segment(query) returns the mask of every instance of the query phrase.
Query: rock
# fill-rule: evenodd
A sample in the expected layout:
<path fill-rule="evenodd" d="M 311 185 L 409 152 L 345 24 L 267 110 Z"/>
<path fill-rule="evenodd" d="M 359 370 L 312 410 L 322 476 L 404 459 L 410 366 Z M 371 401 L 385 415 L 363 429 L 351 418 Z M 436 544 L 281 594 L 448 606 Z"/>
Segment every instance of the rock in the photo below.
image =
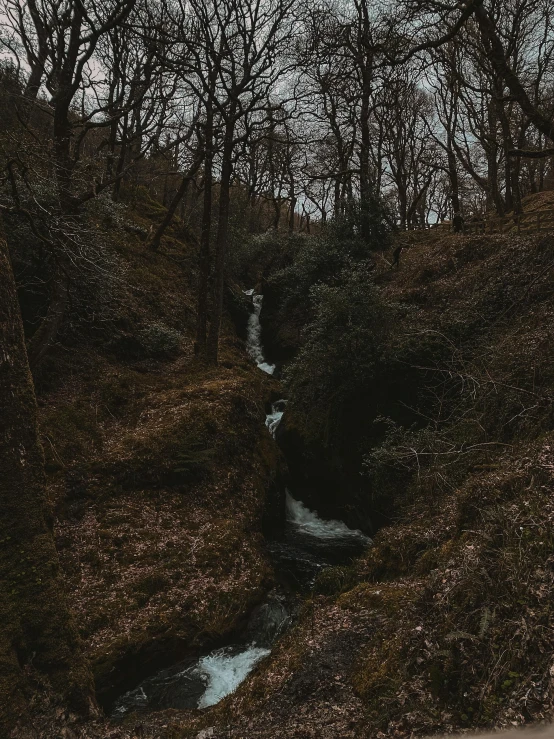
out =
<path fill-rule="evenodd" d="M 215 736 L 215 727 L 209 727 L 207 728 L 202 730 L 197 734 L 196 739 L 208 739 Z"/>

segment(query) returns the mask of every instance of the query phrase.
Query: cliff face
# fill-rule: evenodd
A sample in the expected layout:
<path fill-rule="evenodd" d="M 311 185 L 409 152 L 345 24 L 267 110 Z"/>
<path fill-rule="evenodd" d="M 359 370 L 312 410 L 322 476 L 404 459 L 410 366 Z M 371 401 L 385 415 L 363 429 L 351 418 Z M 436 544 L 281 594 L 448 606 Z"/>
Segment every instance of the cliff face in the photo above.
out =
<path fill-rule="evenodd" d="M 551 679 L 554 654 L 552 597 L 554 588 L 553 530 L 554 440 L 553 296 L 554 240 L 551 236 L 457 237 L 435 233 L 409 246 L 397 272 L 378 268 L 375 279 L 388 298 L 405 306 L 404 319 L 396 326 L 382 362 L 404 362 L 415 379 L 411 408 L 420 420 L 411 426 L 379 418 L 386 430 L 379 443 L 366 450 L 364 469 L 372 494 L 387 496 L 392 520 L 375 536 L 374 545 L 355 566 L 328 571 L 316 586 L 316 593 L 301 617 L 259 673 L 202 724 L 216 726 L 213 736 L 284 737 L 303 736 L 412 736 L 527 723 L 549 716 L 554 695 Z"/>

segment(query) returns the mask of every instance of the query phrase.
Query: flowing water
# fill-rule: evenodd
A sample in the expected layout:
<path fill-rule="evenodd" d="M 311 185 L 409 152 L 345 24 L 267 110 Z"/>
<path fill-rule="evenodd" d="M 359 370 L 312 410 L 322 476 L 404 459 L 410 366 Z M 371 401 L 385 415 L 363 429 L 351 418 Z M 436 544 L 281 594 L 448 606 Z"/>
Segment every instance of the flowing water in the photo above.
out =
<path fill-rule="evenodd" d="M 126 693 L 117 700 L 112 710 L 112 718 L 122 718 L 130 711 L 197 708 L 204 709 L 215 704 L 238 687 L 261 659 L 269 655 L 273 643 L 286 627 L 289 617 L 289 610 L 284 595 L 274 592 L 269 595 L 264 603 L 254 609 L 244 633 L 232 644 L 212 651 L 196 660 L 185 660 L 146 679 L 136 688 Z"/>
<path fill-rule="evenodd" d="M 276 438 L 276 433 L 283 416 L 287 401 L 282 399 L 272 404 L 271 412 L 266 417 L 266 426 L 274 439 Z"/>
<path fill-rule="evenodd" d="M 282 592 L 271 592 L 263 604 L 254 609 L 244 633 L 233 642 L 196 659 L 189 659 L 159 672 L 119 698 L 112 709 L 112 718 L 123 718 L 129 711 L 196 708 L 205 710 L 236 690 L 260 661 L 269 655 L 273 644 L 287 626 L 291 618 L 289 598 Z M 268 541 L 268 548 L 276 572 L 286 584 L 287 588 L 306 592 L 312 587 L 319 572 L 330 565 L 348 563 L 372 542 L 361 531 L 349 529 L 342 521 L 323 519 L 286 490 L 286 521 L 283 536 L 278 540 Z M 263 298 L 250 290 L 244 293 L 252 298 L 254 310 L 249 317 L 247 331 L 247 350 L 260 370 L 272 375 L 276 367 L 265 362 L 261 337 L 260 313 Z M 282 399 L 275 402 L 266 418 L 266 427 L 274 439 L 286 409 L 287 400 Z"/>
<path fill-rule="evenodd" d="M 225 696 L 235 691 L 248 675 L 259 661 L 270 654 L 271 648 L 253 647 L 248 648 L 235 654 L 229 653 L 229 649 L 217 652 L 207 656 L 200 661 L 200 668 L 207 677 L 206 689 L 198 704 L 198 708 L 206 708 L 216 704 Z"/>
<path fill-rule="evenodd" d="M 324 543 L 338 541 L 345 543 L 351 542 L 367 544 L 370 540 L 359 530 L 350 529 L 343 521 L 321 519 L 318 514 L 310 510 L 300 501 L 293 498 L 289 491 L 286 492 L 286 500 L 287 519 L 292 530 L 298 535 L 313 538 Z"/>
<path fill-rule="evenodd" d="M 275 365 L 270 364 L 266 361 L 261 340 L 261 335 L 262 329 L 260 321 L 260 316 L 263 300 L 263 295 L 255 295 L 253 290 L 249 290 L 244 293 L 252 298 L 253 310 L 249 317 L 247 324 L 247 339 L 246 344 L 248 353 L 256 363 L 258 368 L 271 375 L 275 372 Z"/>
<path fill-rule="evenodd" d="M 360 555 L 367 546 L 371 545 L 371 539 L 360 531 L 348 528 L 342 521 L 321 519 L 316 512 L 309 509 L 286 490 L 286 519 L 284 535 L 279 539 L 267 543 L 276 570 L 287 583 L 295 589 L 304 592 L 312 588 L 319 573 L 328 566 L 349 564 L 355 557 Z"/>

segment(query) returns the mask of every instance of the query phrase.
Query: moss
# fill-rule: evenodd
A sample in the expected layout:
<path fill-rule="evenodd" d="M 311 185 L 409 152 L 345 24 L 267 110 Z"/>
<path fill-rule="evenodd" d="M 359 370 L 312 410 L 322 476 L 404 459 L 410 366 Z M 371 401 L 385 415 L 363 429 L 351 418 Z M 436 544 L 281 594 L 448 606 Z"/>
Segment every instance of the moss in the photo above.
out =
<path fill-rule="evenodd" d="M 359 694 L 363 697 L 366 709 L 373 725 L 381 729 L 385 728 L 391 717 L 391 704 L 402 684 L 403 674 L 400 645 L 394 638 L 383 649 L 375 651 L 363 660 L 354 677 L 354 685 Z"/>
<path fill-rule="evenodd" d="M 205 440 L 199 432 L 186 433 L 176 439 L 170 453 L 171 457 L 170 463 L 173 465 L 172 473 L 179 482 L 186 482 L 208 473 L 212 466 L 214 458 L 214 448 L 209 446 L 209 442 Z"/>
<path fill-rule="evenodd" d="M 337 602 L 344 609 L 362 610 L 373 609 L 390 617 L 398 613 L 413 597 L 412 587 L 402 584 L 378 583 L 380 584 L 361 583 L 348 592 L 340 596 Z"/>
<path fill-rule="evenodd" d="M 318 576 L 314 585 L 314 592 L 318 594 L 329 595 L 338 595 L 353 588 L 358 583 L 357 573 L 355 567 L 337 566 L 324 569 Z"/>
<path fill-rule="evenodd" d="M 143 438 L 138 438 L 133 434 L 123 441 L 124 448 L 118 458 L 99 467 L 111 471 L 120 485 L 126 489 L 132 486 L 155 487 L 166 485 L 175 485 L 180 486 L 191 483 L 210 475 L 213 468 L 215 449 L 214 430 L 210 424 L 210 419 L 193 418 L 186 417 Z"/>
<path fill-rule="evenodd" d="M 433 547 L 425 551 L 420 555 L 415 564 L 414 569 L 417 574 L 422 575 L 428 574 L 433 570 L 444 565 L 449 559 L 457 545 L 453 539 L 447 541 L 439 547 Z"/>
<path fill-rule="evenodd" d="M 134 209 L 141 214 L 144 218 L 161 220 L 167 211 L 167 208 L 158 201 L 152 198 L 144 185 L 140 185 L 132 189 L 132 192 L 128 192 L 126 196 L 132 198 Z"/>

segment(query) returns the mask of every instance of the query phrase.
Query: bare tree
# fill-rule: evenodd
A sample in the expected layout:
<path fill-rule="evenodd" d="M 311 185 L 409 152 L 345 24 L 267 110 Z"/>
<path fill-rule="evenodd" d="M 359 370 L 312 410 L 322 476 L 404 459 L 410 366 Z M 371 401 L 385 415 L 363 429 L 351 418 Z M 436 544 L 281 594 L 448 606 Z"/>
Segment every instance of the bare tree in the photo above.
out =
<path fill-rule="evenodd" d="M 181 68 L 187 82 L 202 100 L 209 120 L 213 114 L 214 140 L 216 132 L 220 135 L 220 148 L 218 153 L 219 175 L 219 196 L 217 216 L 217 227 L 213 260 L 212 299 L 209 328 L 204 318 L 206 314 L 208 281 L 203 266 L 199 296 L 196 346 L 198 354 L 216 364 L 222 317 L 225 273 L 229 234 L 230 199 L 235 147 L 239 144 L 238 123 L 247 113 L 265 107 L 271 89 L 282 70 L 279 57 L 290 34 L 294 19 L 291 13 L 295 0 L 272 0 L 266 3 L 241 0 L 228 0 L 216 3 L 207 3 L 194 0 L 186 6 L 181 3 L 179 14 L 174 20 L 183 46 L 187 49 L 192 61 Z M 209 241 L 207 209 L 211 209 L 211 195 L 205 201 L 205 226 L 203 230 L 201 265 L 209 259 L 207 248 Z M 213 146 L 207 145 L 206 150 L 210 159 L 207 173 L 212 167 Z M 206 139 L 210 138 L 209 124 Z"/>
<path fill-rule="evenodd" d="M 29 357 L 32 367 L 38 366 L 55 340 L 65 315 L 72 273 L 83 251 L 78 244 L 80 208 L 113 184 L 116 193 L 125 174 L 160 139 L 160 123 L 169 117 L 175 88 L 162 65 L 161 40 L 157 18 L 147 24 L 145 14 L 151 19 L 151 12 L 131 0 L 115 0 L 100 7 L 94 3 L 84 4 L 75 0 L 34 1 L 25 6 L 13 0 L 4 0 L 5 16 L 14 36 L 24 50 L 30 72 L 24 92 L 25 106 L 33 105 L 41 115 L 52 118 L 47 130 L 51 143 L 51 157 L 55 186 L 55 202 L 49 187 L 46 200 L 37 184 L 49 177 L 48 164 L 42 165 L 35 149 L 22 159 L 21 147 L 16 143 L 13 157 L 18 166 L 7 171 L 11 187 L 11 205 L 19 207 L 26 197 L 40 213 L 49 212 L 49 234 L 42 234 L 43 244 L 51 253 L 55 268 L 50 285 L 50 299 L 47 313 L 30 340 Z M 98 154 L 107 150 L 105 169 L 98 165 Z M 38 139 L 26 115 L 29 136 Z M 136 33 L 133 24 L 146 30 Z M 14 176 L 16 171 L 26 176 Z"/>

